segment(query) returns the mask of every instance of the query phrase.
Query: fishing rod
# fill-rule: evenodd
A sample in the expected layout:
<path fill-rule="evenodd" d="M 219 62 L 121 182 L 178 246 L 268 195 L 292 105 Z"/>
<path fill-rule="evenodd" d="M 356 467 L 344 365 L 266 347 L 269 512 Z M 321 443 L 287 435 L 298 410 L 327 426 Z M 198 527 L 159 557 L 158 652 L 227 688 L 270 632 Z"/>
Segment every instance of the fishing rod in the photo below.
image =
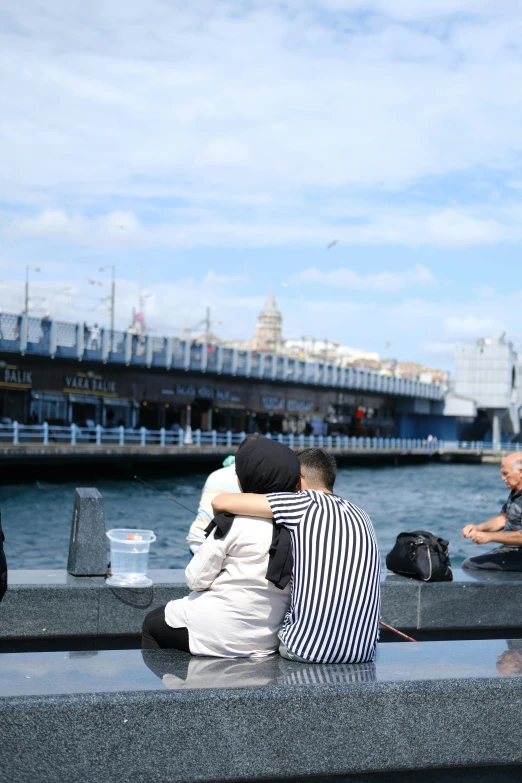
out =
<path fill-rule="evenodd" d="M 410 642 L 416 642 L 416 640 L 409 636 L 403 633 L 391 626 L 387 624 L 380 620 L 379 623 L 381 626 Z"/>
<path fill-rule="evenodd" d="M 170 495 L 162 492 L 160 489 L 145 481 L 136 475 L 134 475 L 133 478 L 144 485 L 152 489 L 158 493 L 163 495 L 167 499 L 175 503 L 192 514 L 197 515 L 197 513 L 180 502 Z"/>

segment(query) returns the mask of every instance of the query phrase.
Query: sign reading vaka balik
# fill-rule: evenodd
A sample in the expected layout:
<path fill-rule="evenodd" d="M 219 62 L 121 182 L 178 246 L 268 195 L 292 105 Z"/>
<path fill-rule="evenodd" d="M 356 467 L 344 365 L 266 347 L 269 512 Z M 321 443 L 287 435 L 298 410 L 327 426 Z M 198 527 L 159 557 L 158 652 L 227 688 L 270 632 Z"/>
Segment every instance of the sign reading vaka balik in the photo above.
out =
<path fill-rule="evenodd" d="M 97 394 L 116 395 L 116 382 L 103 379 L 102 376 L 78 373 L 79 374 L 65 376 L 66 390 L 86 392 Z"/>

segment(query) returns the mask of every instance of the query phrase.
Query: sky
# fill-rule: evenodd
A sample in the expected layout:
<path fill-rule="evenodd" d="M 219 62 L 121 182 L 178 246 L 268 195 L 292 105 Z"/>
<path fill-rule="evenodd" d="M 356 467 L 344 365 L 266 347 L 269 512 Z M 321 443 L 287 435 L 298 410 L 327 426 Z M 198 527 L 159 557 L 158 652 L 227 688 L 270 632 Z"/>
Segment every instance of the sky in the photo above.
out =
<path fill-rule="evenodd" d="M 190 0 L 91 0 L 26 0 L 20 4 L 0 0 L 0 307 L 3 312 L 21 312 L 28 266 L 31 314 L 107 325 L 110 266 L 115 265 L 117 326 L 125 328 L 137 303 L 141 266 L 148 327 L 156 334 L 175 334 L 198 325 L 210 306 L 213 332 L 226 339 L 249 337 L 271 287 L 283 316 L 284 336 L 322 338 L 393 357 L 451 369 L 455 345 L 503 331 L 522 351 L 522 0 Z"/>

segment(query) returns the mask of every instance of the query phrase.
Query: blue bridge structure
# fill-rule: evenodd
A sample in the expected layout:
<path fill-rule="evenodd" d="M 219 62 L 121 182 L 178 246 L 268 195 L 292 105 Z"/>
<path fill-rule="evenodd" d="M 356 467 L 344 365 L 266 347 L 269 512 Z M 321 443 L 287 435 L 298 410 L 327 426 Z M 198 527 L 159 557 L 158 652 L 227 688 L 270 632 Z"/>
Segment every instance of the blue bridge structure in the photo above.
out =
<path fill-rule="evenodd" d="M 243 350 L 207 341 L 118 330 L 19 314 L 1 313 L 0 318 L 0 425 L 49 426 L 55 428 L 77 426 L 175 432 L 179 429 L 223 433 L 259 432 L 263 434 L 328 437 L 421 439 L 431 435 L 443 440 L 465 440 L 455 416 L 445 415 L 445 387 L 328 361 L 263 350 Z"/>
<path fill-rule="evenodd" d="M 176 370 L 194 373 L 214 373 L 218 375 L 267 380 L 275 382 L 303 384 L 350 390 L 355 390 L 429 400 L 442 403 L 446 390 L 441 385 L 405 379 L 360 368 L 338 366 L 332 362 L 299 358 L 273 352 L 244 350 L 176 337 L 162 337 L 151 334 L 141 336 L 128 332 L 100 328 L 96 339 L 92 339 L 90 329 L 81 324 L 3 313 L 0 317 L 0 351 L 25 356 L 37 356 L 116 365 Z"/>

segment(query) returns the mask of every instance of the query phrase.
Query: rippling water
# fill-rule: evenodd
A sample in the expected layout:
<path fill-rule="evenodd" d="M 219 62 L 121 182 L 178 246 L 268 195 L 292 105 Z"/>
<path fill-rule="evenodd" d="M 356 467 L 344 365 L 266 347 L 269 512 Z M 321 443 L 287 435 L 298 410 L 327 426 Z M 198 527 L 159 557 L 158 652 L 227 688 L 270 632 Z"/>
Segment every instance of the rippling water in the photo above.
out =
<path fill-rule="evenodd" d="M 508 494 L 500 479 L 499 465 L 446 465 L 431 463 L 424 465 L 397 467 L 343 468 L 339 470 L 336 492 L 366 510 L 373 521 L 383 556 L 390 550 L 398 533 L 405 530 L 427 529 L 449 540 L 453 566 L 459 565 L 465 557 L 488 550 L 461 538 L 460 531 L 467 522 L 478 523 L 497 513 Z M 28 485 L 8 485 L 0 487 L 0 504 L 6 541 L 5 547 L 10 568 L 62 568 L 66 566 L 74 493 L 79 481 L 56 484 L 39 482 Z M 158 539 L 151 549 L 149 568 L 183 568 L 188 561 L 185 537 L 192 515 L 159 494 L 135 482 L 112 479 L 92 482 L 104 496 L 107 529 L 128 526 L 154 529 Z M 189 508 L 196 510 L 206 474 L 195 473 L 171 479 L 162 476 L 150 481 L 166 493 L 171 493 Z"/>

